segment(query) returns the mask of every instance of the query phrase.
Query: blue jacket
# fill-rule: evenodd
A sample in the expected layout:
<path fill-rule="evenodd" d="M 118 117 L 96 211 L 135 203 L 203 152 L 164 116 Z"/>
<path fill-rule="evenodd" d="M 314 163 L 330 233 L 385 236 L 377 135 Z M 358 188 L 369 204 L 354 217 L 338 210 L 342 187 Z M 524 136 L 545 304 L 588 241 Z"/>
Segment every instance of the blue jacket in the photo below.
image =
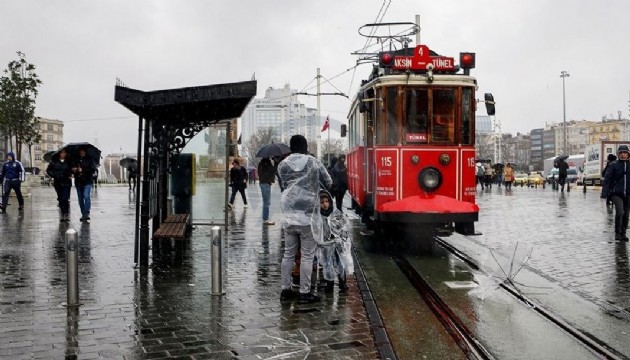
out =
<path fill-rule="evenodd" d="M 21 182 L 25 180 L 25 172 L 21 162 L 15 160 L 15 154 L 12 152 L 8 152 L 7 155 L 12 157 L 12 161 L 6 161 L 3 165 L 0 171 L 0 182 L 6 179 L 8 181 L 19 181 Z"/>
<path fill-rule="evenodd" d="M 624 197 L 630 195 L 630 161 L 626 160 L 626 161 L 617 160 L 616 162 L 610 163 L 606 171 L 602 188 L 602 196 L 607 196 L 616 195 Z"/>

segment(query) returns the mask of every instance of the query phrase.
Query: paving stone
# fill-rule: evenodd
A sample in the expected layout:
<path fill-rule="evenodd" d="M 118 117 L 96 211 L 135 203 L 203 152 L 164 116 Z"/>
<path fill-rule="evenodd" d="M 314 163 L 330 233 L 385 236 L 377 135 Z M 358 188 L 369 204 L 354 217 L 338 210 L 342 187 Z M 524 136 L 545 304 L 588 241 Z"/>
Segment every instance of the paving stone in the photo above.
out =
<path fill-rule="evenodd" d="M 238 202 L 230 213 L 230 232 L 224 239 L 224 296 L 211 296 L 210 228 L 201 225 L 194 229 L 181 266 L 174 265 L 174 251 L 148 269 L 133 269 L 135 204 L 129 202 L 126 187 L 100 187 L 92 199 L 92 220 L 89 225 L 78 222 L 76 196 L 71 198 L 72 221 L 68 224 L 60 223 L 54 190 L 50 188 L 33 188 L 31 197 L 26 199 L 26 210 L 21 217 L 11 206 L 0 218 L 0 236 L 3 240 L 0 256 L 0 357 L 9 357 L 16 350 L 12 358 L 71 359 L 155 359 L 168 358 L 211 359 L 237 359 L 277 357 L 282 358 L 299 348 L 302 359 L 308 354 L 322 354 L 322 358 L 347 358 L 361 353 L 347 343 L 359 341 L 374 354 L 375 349 L 369 326 L 359 293 L 353 278 L 349 277 L 350 294 L 342 296 L 324 294 L 322 303 L 312 305 L 279 302 L 282 245 L 280 225 L 263 227 L 260 190 L 256 185 L 248 188 L 249 208 L 245 210 Z M 60 305 L 66 300 L 65 230 L 75 228 L 79 233 L 79 279 L 81 306 L 71 312 Z M 212 194 L 222 194 L 222 189 L 211 190 L 213 185 L 199 184 L 193 213 L 205 216 L 216 209 L 217 200 L 212 200 Z M 272 217 L 279 222 L 281 218 L 279 192 L 275 187 L 272 192 Z"/>

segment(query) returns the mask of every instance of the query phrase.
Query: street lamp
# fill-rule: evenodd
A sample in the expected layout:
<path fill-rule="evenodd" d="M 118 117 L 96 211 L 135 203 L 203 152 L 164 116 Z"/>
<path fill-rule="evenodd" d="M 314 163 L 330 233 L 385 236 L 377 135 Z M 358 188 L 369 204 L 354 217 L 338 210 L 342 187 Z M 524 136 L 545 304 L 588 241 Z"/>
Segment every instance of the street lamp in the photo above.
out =
<path fill-rule="evenodd" d="M 561 71 L 561 73 L 560 77 L 562 78 L 563 88 L 563 117 L 564 139 L 564 155 L 568 155 L 567 148 L 567 137 L 566 116 L 566 110 L 565 89 L 565 78 L 570 76 L 570 74 L 566 71 Z"/>

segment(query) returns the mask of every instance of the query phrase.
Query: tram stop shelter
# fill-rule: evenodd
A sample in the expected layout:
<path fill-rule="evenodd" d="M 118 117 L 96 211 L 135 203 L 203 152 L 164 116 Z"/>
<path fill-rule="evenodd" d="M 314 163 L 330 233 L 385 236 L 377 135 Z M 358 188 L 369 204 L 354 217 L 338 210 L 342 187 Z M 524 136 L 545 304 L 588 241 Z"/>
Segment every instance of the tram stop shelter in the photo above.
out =
<path fill-rule="evenodd" d="M 224 126 L 226 131 L 225 172 L 226 185 L 225 194 L 224 215 L 227 220 L 227 185 L 229 174 L 229 157 L 233 150 L 234 141 L 230 135 L 234 131 L 231 120 L 240 117 L 246 107 L 256 94 L 257 81 L 252 81 L 152 91 L 147 92 L 129 88 L 120 83 L 115 86 L 115 100 L 138 116 L 138 143 L 137 154 L 141 167 L 137 173 L 139 185 L 136 190 L 136 216 L 134 261 L 141 267 L 149 266 L 149 241 L 165 220 L 169 214 L 169 176 L 179 155 L 188 142 L 198 133 L 211 126 Z M 153 247 L 154 255 L 158 245 L 154 239 Z"/>

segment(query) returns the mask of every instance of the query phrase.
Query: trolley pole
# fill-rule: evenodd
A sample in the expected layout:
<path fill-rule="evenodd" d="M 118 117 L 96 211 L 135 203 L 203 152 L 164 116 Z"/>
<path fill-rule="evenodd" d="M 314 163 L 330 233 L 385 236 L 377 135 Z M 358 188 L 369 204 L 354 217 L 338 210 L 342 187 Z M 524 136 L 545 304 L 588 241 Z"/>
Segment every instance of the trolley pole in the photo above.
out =
<path fill-rule="evenodd" d="M 77 231 L 73 229 L 66 230 L 66 253 L 67 275 L 67 306 L 70 307 L 79 305 L 78 265 L 77 238 Z"/>
<path fill-rule="evenodd" d="M 222 275 L 223 271 L 222 264 L 222 247 L 221 230 L 219 226 L 213 226 L 211 229 L 211 263 L 212 279 L 211 283 L 212 289 L 211 295 L 223 295 L 224 293 L 222 287 Z"/>
<path fill-rule="evenodd" d="M 317 78 L 316 76 L 317 82 L 317 123 L 319 127 L 318 126 L 317 139 L 317 159 L 321 161 L 322 148 L 321 143 L 321 105 L 320 98 L 321 100 L 320 81 L 321 80 L 320 73 L 320 68 L 317 68 Z"/>

